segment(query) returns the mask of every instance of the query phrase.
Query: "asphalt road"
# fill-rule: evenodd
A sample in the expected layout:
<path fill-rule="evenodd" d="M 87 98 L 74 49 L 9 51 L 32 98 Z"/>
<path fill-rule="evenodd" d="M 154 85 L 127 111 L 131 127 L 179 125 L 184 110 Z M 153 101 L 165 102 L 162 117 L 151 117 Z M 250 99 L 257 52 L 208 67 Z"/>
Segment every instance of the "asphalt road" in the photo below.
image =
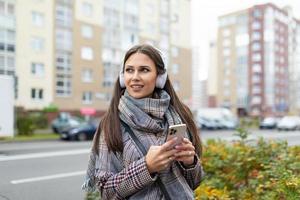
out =
<path fill-rule="evenodd" d="M 81 185 L 84 179 L 85 170 L 87 165 L 90 142 L 74 142 L 52 141 L 50 142 L 16 143 L 0 144 L 0 200 L 4 199 L 15 200 L 78 200 L 84 200 L 85 193 L 81 190 Z"/>
<path fill-rule="evenodd" d="M 35 142 L 5 143 L 0 143 L 0 200 L 72 200 L 83 200 L 85 195 L 81 188 L 88 160 L 89 150 L 92 142 L 67 142 L 59 141 Z M 258 130 L 252 130 L 249 139 L 256 140 L 261 136 L 268 140 L 287 140 L 290 145 L 300 145 L 300 131 L 286 132 L 279 132 L 275 130 L 266 130 L 262 131 Z M 210 138 L 218 138 L 231 141 L 239 138 L 231 134 L 235 131 L 202 131 L 201 136 L 204 141 Z"/>

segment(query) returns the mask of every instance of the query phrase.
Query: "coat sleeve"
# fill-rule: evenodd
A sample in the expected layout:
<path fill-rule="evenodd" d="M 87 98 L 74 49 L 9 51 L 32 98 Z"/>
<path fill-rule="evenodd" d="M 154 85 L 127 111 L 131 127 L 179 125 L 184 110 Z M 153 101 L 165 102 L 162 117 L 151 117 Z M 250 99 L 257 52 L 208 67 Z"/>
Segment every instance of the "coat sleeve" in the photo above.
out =
<path fill-rule="evenodd" d="M 156 177 L 152 178 L 146 166 L 145 157 L 140 158 L 140 159 L 133 162 L 126 167 L 123 166 L 121 162 L 113 152 L 109 152 L 103 136 L 99 140 L 99 169 L 96 173 L 96 181 L 97 187 L 101 194 L 101 199 L 104 200 L 109 199 L 107 200 L 118 199 L 123 199 L 133 194 L 142 189 L 146 186 L 153 183 L 156 179 Z"/>
<path fill-rule="evenodd" d="M 199 186 L 201 181 L 204 176 L 204 172 L 201 164 L 200 161 L 199 157 L 195 155 L 195 159 L 194 164 L 190 167 L 188 168 L 184 166 L 181 162 L 178 162 L 182 173 L 190 187 L 194 190 L 195 189 Z"/>

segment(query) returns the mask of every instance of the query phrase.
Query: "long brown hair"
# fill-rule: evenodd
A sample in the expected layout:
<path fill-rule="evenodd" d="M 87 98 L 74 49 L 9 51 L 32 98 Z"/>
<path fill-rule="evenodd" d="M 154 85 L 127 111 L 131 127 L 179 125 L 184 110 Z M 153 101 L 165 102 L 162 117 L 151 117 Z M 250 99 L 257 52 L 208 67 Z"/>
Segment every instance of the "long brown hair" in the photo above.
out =
<path fill-rule="evenodd" d="M 111 101 L 108 110 L 103 117 L 100 124 L 94 137 L 93 146 L 94 152 L 98 153 L 98 150 L 100 133 L 103 132 L 105 141 L 107 145 L 109 151 L 118 152 L 123 152 L 123 146 L 122 135 L 120 125 L 119 113 L 118 109 L 119 101 L 125 90 L 120 87 L 119 80 L 119 76 L 115 82 L 113 96 Z M 198 155 L 202 155 L 202 146 L 198 131 L 194 121 L 193 116 L 189 108 L 180 101 L 168 77 L 166 83 L 163 89 L 169 94 L 171 99 L 169 103 L 173 106 L 183 122 L 183 123 L 187 124 L 188 131 L 191 133 L 193 145 L 195 146 L 196 152 Z M 162 57 L 160 52 L 151 45 L 144 44 L 142 45 L 137 45 L 128 50 L 126 54 L 123 61 L 123 67 L 128 58 L 133 54 L 138 52 L 144 54 L 148 56 L 152 59 L 155 64 L 157 68 L 158 73 L 161 74 L 166 70 L 164 64 Z M 156 91 L 161 89 L 155 88 Z"/>

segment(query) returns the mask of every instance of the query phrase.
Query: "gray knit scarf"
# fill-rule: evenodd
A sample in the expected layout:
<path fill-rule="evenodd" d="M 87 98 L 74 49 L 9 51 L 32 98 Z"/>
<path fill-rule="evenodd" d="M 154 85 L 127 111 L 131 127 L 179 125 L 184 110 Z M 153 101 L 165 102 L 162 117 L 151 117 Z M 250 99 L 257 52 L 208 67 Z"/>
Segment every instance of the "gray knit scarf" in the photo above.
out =
<path fill-rule="evenodd" d="M 132 128 L 142 132 L 154 133 L 163 132 L 166 128 L 166 124 L 171 125 L 181 123 L 180 117 L 176 112 L 174 108 L 170 104 L 170 96 L 165 90 L 161 90 L 154 94 L 158 98 L 148 98 L 136 99 L 130 96 L 126 90 L 124 94 L 121 98 L 119 104 L 119 113 L 120 119 L 126 123 Z"/>
<path fill-rule="evenodd" d="M 181 123 L 180 117 L 173 107 L 170 104 L 170 96 L 165 90 L 161 90 L 154 94 L 157 98 L 148 98 L 136 99 L 130 96 L 126 90 L 124 94 L 121 98 L 118 106 L 119 110 L 119 115 L 120 119 L 126 123 L 131 127 L 141 132 L 156 133 L 164 131 L 168 125 L 172 125 Z M 89 192 L 93 192 L 95 189 L 95 173 L 97 170 L 99 162 L 97 162 L 98 156 L 95 152 L 91 151 L 89 158 L 88 168 L 86 173 L 85 180 L 82 186 L 82 189 Z"/>

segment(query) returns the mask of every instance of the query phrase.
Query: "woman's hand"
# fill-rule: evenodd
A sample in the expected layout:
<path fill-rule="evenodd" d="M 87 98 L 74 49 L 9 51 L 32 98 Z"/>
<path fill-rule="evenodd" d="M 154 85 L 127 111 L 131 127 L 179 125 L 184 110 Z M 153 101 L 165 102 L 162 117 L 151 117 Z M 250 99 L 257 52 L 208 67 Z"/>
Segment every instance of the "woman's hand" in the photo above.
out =
<path fill-rule="evenodd" d="M 175 159 L 176 161 L 180 161 L 187 167 L 193 164 L 194 162 L 195 148 L 191 142 L 186 138 L 184 138 L 182 143 L 179 145 L 175 146 L 175 149 L 179 150 L 177 151 L 179 152 L 175 153 Z"/>
<path fill-rule="evenodd" d="M 150 173 L 153 173 L 161 171 L 168 168 L 173 161 L 174 161 L 175 157 L 174 155 L 179 151 L 173 148 L 176 142 L 176 138 L 173 138 L 173 139 L 167 142 L 160 146 L 152 146 L 150 147 L 146 156 L 146 164 L 148 169 Z"/>

